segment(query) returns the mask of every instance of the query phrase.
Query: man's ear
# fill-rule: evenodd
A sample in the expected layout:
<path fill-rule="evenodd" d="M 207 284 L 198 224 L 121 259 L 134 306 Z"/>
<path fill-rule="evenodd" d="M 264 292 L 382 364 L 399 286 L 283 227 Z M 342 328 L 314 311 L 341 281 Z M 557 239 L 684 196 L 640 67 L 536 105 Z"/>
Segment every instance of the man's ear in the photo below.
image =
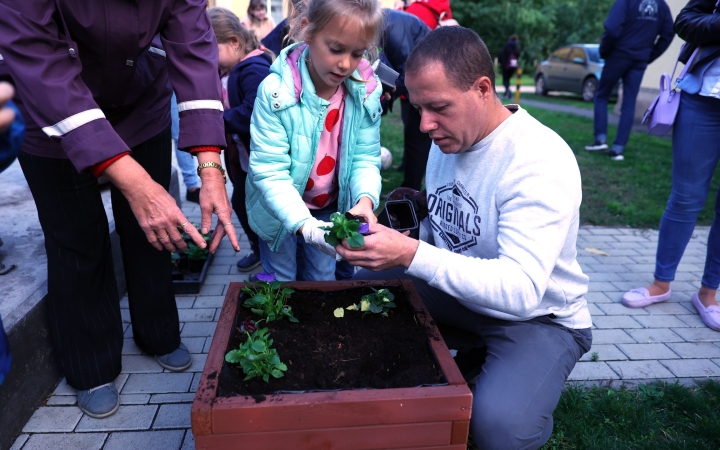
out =
<path fill-rule="evenodd" d="M 479 97 L 484 98 L 494 95 L 494 87 L 489 77 L 485 76 L 480 76 L 475 82 L 472 87 L 472 90 L 476 92 Z"/>

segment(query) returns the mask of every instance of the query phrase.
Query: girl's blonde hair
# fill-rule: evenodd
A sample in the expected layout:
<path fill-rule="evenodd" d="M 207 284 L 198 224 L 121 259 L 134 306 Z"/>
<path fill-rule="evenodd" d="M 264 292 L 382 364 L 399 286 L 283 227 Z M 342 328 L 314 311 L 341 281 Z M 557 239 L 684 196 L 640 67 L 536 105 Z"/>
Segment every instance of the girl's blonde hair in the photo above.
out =
<path fill-rule="evenodd" d="M 369 43 L 368 52 L 373 60 L 382 29 L 383 16 L 382 7 L 379 0 L 307 0 L 305 9 L 298 13 L 291 24 L 290 37 L 297 42 L 310 39 L 329 25 L 343 19 L 350 19 L 359 24 L 368 37 Z M 301 28 L 300 24 L 303 18 L 307 18 L 308 24 Z"/>
<path fill-rule="evenodd" d="M 254 50 L 260 49 L 274 57 L 272 52 L 261 45 L 252 31 L 242 25 L 238 17 L 231 11 L 225 8 L 219 7 L 213 7 L 208 10 L 208 14 L 218 43 L 221 44 L 228 42 L 235 38 L 240 42 L 240 46 L 243 50 L 244 54 L 248 54 Z"/>

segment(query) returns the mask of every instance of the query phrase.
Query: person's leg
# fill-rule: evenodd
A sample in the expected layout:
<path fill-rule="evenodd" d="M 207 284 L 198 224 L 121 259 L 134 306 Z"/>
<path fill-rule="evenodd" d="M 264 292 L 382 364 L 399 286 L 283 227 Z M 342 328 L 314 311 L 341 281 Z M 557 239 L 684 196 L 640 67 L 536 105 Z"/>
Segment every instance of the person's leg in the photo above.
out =
<path fill-rule="evenodd" d="M 123 336 L 118 294 L 114 271 L 107 218 L 96 179 L 87 172 L 78 173 L 69 160 L 39 157 L 23 152 L 18 157 L 38 210 L 38 216 L 44 233 L 48 272 L 48 289 L 47 304 L 50 337 L 68 384 L 79 390 L 91 389 L 113 381 L 120 373 Z"/>
<path fill-rule="evenodd" d="M 623 60 L 607 60 L 603 68 L 594 99 L 594 133 L 595 141 L 604 142 L 607 140 L 607 128 L 608 116 L 607 109 L 610 96 L 614 87 L 625 72 L 625 64 Z"/>
<path fill-rule="evenodd" d="M 420 191 L 425 173 L 430 149 L 432 142 L 428 134 L 420 131 L 420 115 L 417 109 L 410 105 L 407 100 L 401 100 L 401 106 L 406 109 L 407 120 L 404 125 L 404 145 L 405 151 L 404 155 L 405 173 L 404 179 L 401 186 L 411 188 Z"/>
<path fill-rule="evenodd" d="M 194 191 L 199 188 L 199 178 L 196 172 L 197 166 L 195 162 L 194 157 L 187 152 L 180 150 L 177 145 L 179 136 L 179 115 L 175 93 L 173 93 L 171 100 L 171 134 L 174 144 L 176 157 L 183 179 L 185 185 L 188 192 Z M 191 194 L 190 197 L 194 199 L 200 197 Z"/>
<path fill-rule="evenodd" d="M 263 268 L 266 273 L 274 273 L 278 281 L 292 281 L 296 280 L 297 273 L 296 260 L 296 254 L 297 240 L 295 236 L 288 233 L 283 240 L 279 249 L 275 252 L 271 251 L 267 243 L 261 239 L 259 241 L 259 252 L 261 261 Z"/>
<path fill-rule="evenodd" d="M 335 280 L 348 280 L 352 279 L 355 272 L 355 266 L 352 266 L 349 262 L 345 260 L 341 260 L 336 263 L 335 276 Z"/>
<path fill-rule="evenodd" d="M 662 282 L 671 282 L 674 278 L 677 267 L 693 232 L 698 215 L 704 206 L 712 177 L 720 157 L 720 143 L 717 126 L 707 121 L 706 117 L 709 112 L 705 110 L 702 96 L 683 93 L 673 130 L 673 153 L 671 193 L 660 223 L 656 260 L 655 279 Z"/>
<path fill-rule="evenodd" d="M 526 321 L 512 322 L 475 315 L 478 330 L 487 347 L 486 358 L 473 390 L 473 401 L 470 430 L 477 447 L 484 449 L 537 449 L 546 443 L 552 433 L 553 423 L 552 415 L 560 398 L 568 376 L 581 356 L 590 349 L 591 339 L 589 329 L 582 333 L 553 323 L 544 317 Z"/>
<path fill-rule="evenodd" d="M 645 68 L 640 68 L 636 65 L 630 68 L 622 75 L 623 85 L 623 96 L 621 108 L 621 116 L 619 122 L 617 135 L 610 150 L 611 154 L 622 154 L 628 141 L 634 120 L 635 112 L 636 102 Z"/>
<path fill-rule="evenodd" d="M 165 355 L 178 349 L 180 342 L 180 337 L 178 313 L 173 290 L 170 252 L 166 250 L 159 251 L 148 243 L 145 233 L 137 222 L 128 202 L 119 190 L 113 186 L 111 194 L 115 221 L 122 251 L 134 339 L 138 346 L 151 355 Z M 158 135 L 133 148 L 133 158 L 146 170 L 153 180 L 168 190 L 170 182 L 171 164 L 170 127 Z"/>
<path fill-rule="evenodd" d="M 249 224 L 245 199 L 246 193 L 245 185 L 247 177 L 247 173 L 242 170 L 238 170 L 236 179 L 233 183 L 233 192 L 231 198 L 231 204 L 249 241 L 250 251 L 241 259 L 237 263 L 238 270 L 245 272 L 250 271 L 260 264 L 259 241 L 258 235 L 252 230 Z"/>
<path fill-rule="evenodd" d="M 510 98 L 510 87 L 512 72 L 504 69 L 502 71 L 503 85 L 505 89 L 504 96 L 508 98 Z"/>

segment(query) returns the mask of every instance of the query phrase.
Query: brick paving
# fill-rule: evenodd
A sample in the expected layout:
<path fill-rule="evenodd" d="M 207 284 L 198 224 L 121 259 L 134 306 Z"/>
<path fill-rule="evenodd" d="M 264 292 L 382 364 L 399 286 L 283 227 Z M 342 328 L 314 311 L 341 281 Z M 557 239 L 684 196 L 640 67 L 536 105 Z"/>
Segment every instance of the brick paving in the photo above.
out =
<path fill-rule="evenodd" d="M 590 278 L 590 291 L 587 297 L 594 322 L 594 346 L 576 366 L 570 376 L 570 383 L 632 386 L 657 380 L 678 381 L 683 384 L 691 384 L 698 380 L 720 377 L 720 334 L 705 327 L 690 302 L 690 296 L 700 287 L 708 227 L 698 227 L 681 262 L 671 301 L 639 309 L 628 309 L 619 303 L 624 290 L 644 285 L 652 280 L 657 232 L 622 228 L 582 227 L 578 239 L 578 261 Z M 123 372 L 115 382 L 121 394 L 121 406 L 116 414 L 100 421 L 86 416 L 76 407 L 75 392 L 63 381 L 44 405 L 37 410 L 13 445 L 12 450 L 46 449 L 50 448 L 190 450 L 195 448 L 190 426 L 190 408 L 229 282 L 246 280 L 247 275 L 238 273 L 234 265 L 239 257 L 225 240 L 218 251 L 205 284 L 198 295 L 177 296 L 183 341 L 193 354 L 194 363 L 188 371 L 176 374 L 162 369 L 150 356 L 144 355 L 133 342 L 127 311 L 127 298 L 122 300 L 125 334 Z M 183 211 L 195 222 L 199 222 L 199 208 L 192 204 Z M 608 256 L 595 255 L 588 248 L 604 251 Z M 248 249 L 247 241 L 243 237 L 241 248 Z"/>

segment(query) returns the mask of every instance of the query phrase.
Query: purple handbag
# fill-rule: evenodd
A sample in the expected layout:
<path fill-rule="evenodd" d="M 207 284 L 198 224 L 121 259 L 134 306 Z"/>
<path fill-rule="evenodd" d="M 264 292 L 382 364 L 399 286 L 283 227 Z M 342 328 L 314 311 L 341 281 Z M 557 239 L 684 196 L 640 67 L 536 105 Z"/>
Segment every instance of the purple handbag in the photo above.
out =
<path fill-rule="evenodd" d="M 699 46 L 691 56 L 675 82 L 675 87 L 671 87 L 678 61 L 677 60 L 673 70 L 672 75 L 662 74 L 660 81 L 660 93 L 654 100 L 644 115 L 642 123 L 648 123 L 648 134 L 659 136 L 665 136 L 671 129 L 675 120 L 680 102 L 681 91 L 677 89 L 678 84 L 682 81 L 699 51 Z"/>
<path fill-rule="evenodd" d="M 688 70 L 692 68 L 695 59 L 700 49 L 699 45 L 692 54 L 675 82 L 675 86 L 672 88 L 672 83 L 679 59 L 676 62 L 671 77 L 667 74 L 662 75 L 660 81 L 660 93 L 651 104 L 644 116 L 642 122 L 648 124 L 648 134 L 659 136 L 665 136 L 672 127 L 679 107 L 681 91 L 676 88 L 684 78 Z M 720 0 L 717 0 L 713 14 L 717 13 L 720 6 Z M 680 54 L 684 48 L 685 43 L 681 49 Z"/>

